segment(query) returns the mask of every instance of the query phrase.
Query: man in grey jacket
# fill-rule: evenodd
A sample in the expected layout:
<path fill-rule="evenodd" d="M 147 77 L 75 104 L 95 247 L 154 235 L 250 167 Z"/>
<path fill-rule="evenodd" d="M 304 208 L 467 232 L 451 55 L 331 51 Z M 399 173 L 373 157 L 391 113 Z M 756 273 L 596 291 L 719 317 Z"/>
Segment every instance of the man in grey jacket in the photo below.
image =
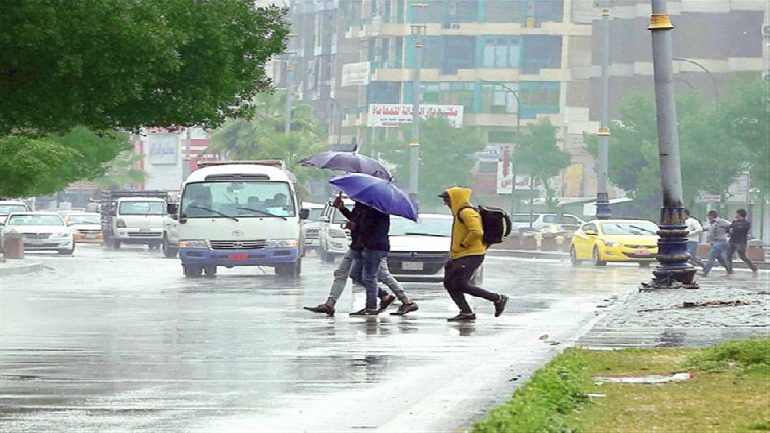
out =
<path fill-rule="evenodd" d="M 702 276 L 707 277 L 713 266 L 715 261 L 718 261 L 726 270 L 730 269 L 729 265 L 726 260 L 725 254 L 728 248 L 728 241 L 727 236 L 731 223 L 725 219 L 719 218 L 717 211 L 713 210 L 708 212 L 708 219 L 702 230 L 707 232 L 707 241 L 711 247 L 706 264 L 703 267 Z"/>

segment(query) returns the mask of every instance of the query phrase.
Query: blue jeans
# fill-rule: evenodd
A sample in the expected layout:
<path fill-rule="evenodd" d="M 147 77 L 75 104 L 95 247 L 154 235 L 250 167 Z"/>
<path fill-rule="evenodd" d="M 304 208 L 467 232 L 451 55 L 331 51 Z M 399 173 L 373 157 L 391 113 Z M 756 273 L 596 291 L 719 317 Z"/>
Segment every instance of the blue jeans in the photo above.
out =
<path fill-rule="evenodd" d="M 698 255 L 698 250 L 699 242 L 695 241 L 688 241 L 687 244 L 687 248 L 690 255 L 691 261 L 693 263 L 702 265 L 702 261 L 700 259 Z"/>
<path fill-rule="evenodd" d="M 354 282 L 364 287 L 366 294 L 366 309 L 377 309 L 378 291 L 377 277 L 382 259 L 387 256 L 387 251 L 382 251 L 367 249 L 355 252 L 353 264 L 350 275 Z"/>
<path fill-rule="evenodd" d="M 704 275 L 708 275 L 713 266 L 715 261 L 718 261 L 727 270 L 731 269 L 730 268 L 726 261 L 725 257 L 725 253 L 728 247 L 728 242 L 719 242 L 717 243 L 711 243 L 711 250 L 710 250 L 707 262 L 703 267 L 703 271 Z"/>
<path fill-rule="evenodd" d="M 349 249 L 341 260 L 337 268 L 334 272 L 334 278 L 327 301 L 332 304 L 335 304 L 343 292 L 346 286 L 347 280 L 351 272 L 355 254 L 354 250 Z M 387 260 L 387 256 L 383 256 L 378 275 L 378 281 L 384 283 L 402 303 L 406 303 L 408 299 L 402 286 L 388 270 Z M 387 292 L 378 288 L 378 297 L 382 298 L 387 296 Z"/>

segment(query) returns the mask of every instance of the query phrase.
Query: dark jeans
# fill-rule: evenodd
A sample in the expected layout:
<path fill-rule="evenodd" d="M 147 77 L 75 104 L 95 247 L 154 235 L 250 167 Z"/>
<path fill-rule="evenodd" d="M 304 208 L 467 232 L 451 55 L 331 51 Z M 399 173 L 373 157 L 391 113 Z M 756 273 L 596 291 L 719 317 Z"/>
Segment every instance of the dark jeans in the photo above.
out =
<path fill-rule="evenodd" d="M 387 251 L 382 251 L 367 249 L 355 251 L 353 264 L 350 273 L 350 277 L 358 284 L 364 287 L 366 292 L 366 309 L 377 309 L 378 291 L 378 284 L 377 277 L 382 259 L 387 255 Z"/>
<path fill-rule="evenodd" d="M 484 255 L 472 255 L 450 260 L 445 266 L 444 280 L 443 282 L 444 286 L 451 298 L 460 309 L 462 313 L 473 313 L 465 298 L 464 294 L 483 298 L 492 302 L 500 300 L 499 295 L 489 292 L 481 288 L 471 285 L 469 281 L 478 267 L 483 263 Z"/>
<path fill-rule="evenodd" d="M 726 254 L 727 268 L 727 272 L 731 274 L 734 272 L 733 267 L 733 262 L 732 258 L 736 250 L 740 258 L 743 262 L 747 264 L 752 271 L 757 271 L 757 268 L 750 259 L 746 256 L 747 244 L 737 244 L 729 243 L 728 248 Z"/>

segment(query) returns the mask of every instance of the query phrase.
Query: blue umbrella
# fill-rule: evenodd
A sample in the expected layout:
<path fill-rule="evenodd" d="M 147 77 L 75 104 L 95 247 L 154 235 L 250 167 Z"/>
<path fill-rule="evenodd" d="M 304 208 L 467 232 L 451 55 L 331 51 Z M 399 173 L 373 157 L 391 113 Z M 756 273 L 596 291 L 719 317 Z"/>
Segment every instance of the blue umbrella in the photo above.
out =
<path fill-rule="evenodd" d="M 356 153 L 350 152 L 325 151 L 299 161 L 297 165 L 326 169 L 339 170 L 354 173 L 363 173 L 387 180 L 393 179 L 391 173 L 376 159 Z"/>
<path fill-rule="evenodd" d="M 406 193 L 391 182 L 370 175 L 359 173 L 351 173 L 332 177 L 329 182 L 352 199 L 372 207 L 384 213 L 404 217 L 413 221 L 417 221 L 417 210 L 414 204 Z"/>

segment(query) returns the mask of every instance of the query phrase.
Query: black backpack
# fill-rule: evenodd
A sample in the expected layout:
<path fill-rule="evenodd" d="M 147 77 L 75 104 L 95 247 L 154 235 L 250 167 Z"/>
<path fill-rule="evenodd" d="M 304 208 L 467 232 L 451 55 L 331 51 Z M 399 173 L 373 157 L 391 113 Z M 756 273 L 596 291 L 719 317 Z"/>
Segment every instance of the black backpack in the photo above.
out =
<path fill-rule="evenodd" d="M 503 210 L 499 208 L 480 206 L 476 207 L 468 206 L 464 206 L 458 212 L 458 219 L 462 220 L 459 215 L 462 210 L 468 208 L 476 210 L 480 214 L 483 231 L 483 235 L 482 242 L 488 246 L 494 244 L 501 243 L 505 237 L 509 236 L 511 232 L 511 221 L 509 215 Z"/>

